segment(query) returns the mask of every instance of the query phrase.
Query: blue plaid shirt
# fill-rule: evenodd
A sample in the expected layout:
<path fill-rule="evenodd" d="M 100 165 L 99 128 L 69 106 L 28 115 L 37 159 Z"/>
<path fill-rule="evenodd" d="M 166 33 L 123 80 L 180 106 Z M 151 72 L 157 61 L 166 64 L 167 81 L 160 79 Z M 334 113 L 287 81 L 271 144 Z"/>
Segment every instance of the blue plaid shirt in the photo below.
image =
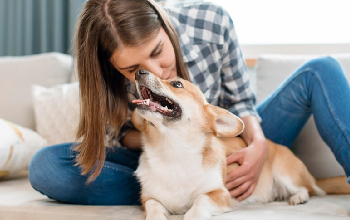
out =
<path fill-rule="evenodd" d="M 191 81 L 200 88 L 209 103 L 226 109 L 236 115 L 240 117 L 251 115 L 255 116 L 261 121 L 255 107 L 256 99 L 250 84 L 249 79 L 241 49 L 238 43 L 237 37 L 232 20 L 227 12 L 219 6 L 212 3 L 205 2 L 180 7 L 164 8 L 178 33 L 184 61 L 188 68 Z M 135 85 L 129 82 L 127 88 L 129 101 L 133 100 L 138 97 L 136 91 Z M 130 129 L 131 123 L 127 122 L 120 132 L 118 140 Z"/>

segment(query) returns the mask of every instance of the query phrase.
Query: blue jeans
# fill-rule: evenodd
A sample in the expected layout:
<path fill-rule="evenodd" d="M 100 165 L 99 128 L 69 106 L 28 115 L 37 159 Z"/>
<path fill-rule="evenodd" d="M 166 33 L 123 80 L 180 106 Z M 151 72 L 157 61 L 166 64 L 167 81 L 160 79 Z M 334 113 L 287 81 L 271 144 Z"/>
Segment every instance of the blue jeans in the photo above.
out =
<path fill-rule="evenodd" d="M 261 123 L 265 136 L 277 143 L 290 147 L 312 113 L 314 116 L 317 128 L 323 139 L 331 149 L 339 163 L 343 166 L 347 176 L 350 176 L 350 88 L 343 71 L 338 62 L 328 57 L 309 61 L 294 73 L 268 98 L 258 106 L 258 111 L 263 121 Z M 88 186 L 84 185 L 88 177 L 81 176 L 79 168 L 73 165 L 76 153 L 71 150 L 72 143 L 66 143 L 44 148 L 35 154 L 31 161 L 29 168 L 29 179 L 34 189 L 53 199 L 68 203 L 92 205 L 139 205 L 140 185 L 133 174 L 137 166 L 140 153 L 122 148 L 116 148 L 114 153 L 110 148 L 106 149 L 106 159 L 101 173 L 93 183 Z"/>

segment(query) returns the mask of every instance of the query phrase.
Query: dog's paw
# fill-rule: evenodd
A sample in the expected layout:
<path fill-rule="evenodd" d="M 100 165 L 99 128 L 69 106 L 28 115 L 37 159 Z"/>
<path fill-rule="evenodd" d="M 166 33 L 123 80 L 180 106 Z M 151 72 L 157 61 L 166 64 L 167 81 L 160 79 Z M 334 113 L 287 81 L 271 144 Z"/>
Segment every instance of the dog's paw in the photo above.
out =
<path fill-rule="evenodd" d="M 289 198 L 289 204 L 294 206 L 299 204 L 303 204 L 307 202 L 309 198 L 309 196 L 308 195 L 304 193 L 299 193 L 298 191 L 298 193 Z"/>
<path fill-rule="evenodd" d="M 204 211 L 204 210 L 200 212 L 199 210 L 196 210 L 192 208 L 184 215 L 184 219 L 182 220 L 207 220 L 211 219 L 211 214 L 208 212 Z"/>

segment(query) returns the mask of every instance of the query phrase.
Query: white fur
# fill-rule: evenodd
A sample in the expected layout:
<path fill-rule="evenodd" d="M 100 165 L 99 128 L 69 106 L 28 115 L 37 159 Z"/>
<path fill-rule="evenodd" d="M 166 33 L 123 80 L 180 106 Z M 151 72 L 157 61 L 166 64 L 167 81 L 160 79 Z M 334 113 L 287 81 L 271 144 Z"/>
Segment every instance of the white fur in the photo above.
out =
<path fill-rule="evenodd" d="M 175 131 L 169 131 L 168 135 L 161 138 L 158 145 L 149 147 L 145 146 L 144 151 L 140 159 L 140 163 L 139 168 L 135 171 L 142 185 L 144 196 L 149 196 L 158 200 L 173 214 L 184 214 L 193 204 L 195 199 L 200 195 L 220 187 L 223 182 L 219 164 L 211 169 L 205 169 L 202 165 L 202 149 L 201 147 L 204 143 L 205 137 L 200 135 L 194 137 L 190 140 L 182 139 L 173 139 L 171 134 Z M 181 137 L 180 133 L 174 137 Z"/>

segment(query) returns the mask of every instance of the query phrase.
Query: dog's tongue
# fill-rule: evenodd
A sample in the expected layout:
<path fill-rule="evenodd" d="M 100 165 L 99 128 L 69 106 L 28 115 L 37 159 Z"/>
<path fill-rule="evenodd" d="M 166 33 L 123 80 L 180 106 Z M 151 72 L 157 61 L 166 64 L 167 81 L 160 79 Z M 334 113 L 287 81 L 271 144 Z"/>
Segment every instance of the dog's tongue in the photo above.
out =
<path fill-rule="evenodd" d="M 156 108 L 160 108 L 161 110 L 162 106 L 161 105 L 155 102 L 153 102 L 148 99 L 143 100 L 139 99 L 135 99 L 137 100 L 133 100 L 132 103 L 140 104 L 144 104 L 149 106 L 152 110 L 153 111 L 157 110 L 156 109 Z"/>
<path fill-rule="evenodd" d="M 145 102 L 147 102 L 147 98 L 146 100 L 136 99 L 132 101 L 132 103 L 136 103 L 137 104 Z"/>

